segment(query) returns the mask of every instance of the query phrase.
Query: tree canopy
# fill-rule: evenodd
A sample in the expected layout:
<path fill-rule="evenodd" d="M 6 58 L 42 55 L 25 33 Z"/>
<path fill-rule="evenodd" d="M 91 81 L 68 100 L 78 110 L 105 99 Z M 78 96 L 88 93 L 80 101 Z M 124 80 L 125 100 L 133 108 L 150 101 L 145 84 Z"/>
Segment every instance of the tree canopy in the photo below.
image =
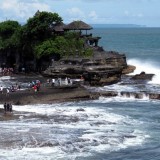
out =
<path fill-rule="evenodd" d="M 0 23 L 0 51 L 6 53 L 14 53 L 15 51 L 19 53 L 22 57 L 30 57 L 38 60 L 46 56 L 58 55 L 58 57 L 67 57 L 72 55 L 73 56 L 78 54 L 80 56 L 88 56 L 92 54 L 92 50 L 84 47 L 85 39 L 81 38 L 78 32 L 65 32 L 64 34 L 60 35 L 54 33 L 54 27 L 58 24 L 60 24 L 63 20 L 57 13 L 53 13 L 44 11 L 40 12 L 41 11 L 37 11 L 34 16 L 28 19 L 25 25 L 21 25 L 16 21 L 8 20 Z"/>
<path fill-rule="evenodd" d="M 6 49 L 18 47 L 19 43 L 20 37 L 19 33 L 21 26 L 17 21 L 13 21 L 10 20 L 2 22 L 0 24 L 0 49 Z"/>
<path fill-rule="evenodd" d="M 51 38 L 52 34 L 52 28 L 53 28 L 55 24 L 62 22 L 62 18 L 56 13 L 46 12 L 45 11 L 41 12 L 37 11 L 35 15 L 31 18 L 29 18 L 25 26 L 25 30 L 26 28 L 25 33 L 30 40 L 35 41 L 42 41 L 46 39 Z"/>

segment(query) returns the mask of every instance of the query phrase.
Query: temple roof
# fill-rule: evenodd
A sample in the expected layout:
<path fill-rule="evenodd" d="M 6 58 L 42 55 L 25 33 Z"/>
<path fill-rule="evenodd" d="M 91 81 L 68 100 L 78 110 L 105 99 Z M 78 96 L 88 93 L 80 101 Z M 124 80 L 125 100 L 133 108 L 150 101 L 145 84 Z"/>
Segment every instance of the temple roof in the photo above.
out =
<path fill-rule="evenodd" d="M 84 22 L 82 21 L 74 21 L 70 23 L 64 27 L 64 29 L 71 30 L 88 30 L 92 29 L 92 27 Z"/>
<path fill-rule="evenodd" d="M 63 32 L 64 30 L 65 25 L 62 21 L 61 23 L 56 24 L 53 28 L 54 31 L 59 32 Z"/>

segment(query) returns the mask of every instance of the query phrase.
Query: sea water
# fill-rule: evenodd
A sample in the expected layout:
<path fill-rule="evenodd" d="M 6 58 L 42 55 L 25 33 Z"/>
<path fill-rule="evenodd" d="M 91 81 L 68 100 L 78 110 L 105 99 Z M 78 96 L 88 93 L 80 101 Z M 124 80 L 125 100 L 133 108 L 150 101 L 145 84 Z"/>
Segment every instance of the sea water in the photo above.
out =
<path fill-rule="evenodd" d="M 18 118 L 14 120 L 0 122 L 0 160 L 18 160 L 16 159 L 35 160 L 152 160 L 159 160 L 160 154 L 160 101 L 156 100 L 151 100 L 146 96 L 141 99 L 136 99 L 133 97 L 123 97 L 119 95 L 119 96 L 111 98 L 100 97 L 98 100 L 66 103 L 42 105 L 43 104 L 35 105 L 17 106 L 13 105 L 14 113 Z M 147 73 L 155 73 L 154 80 L 146 83 L 130 83 L 122 78 L 122 82 L 113 85 L 101 87 L 93 87 L 88 89 L 100 91 L 106 90 L 119 91 L 134 91 L 139 92 L 143 91 L 160 92 L 160 77 L 159 79 L 160 69 L 159 63 L 160 57 L 160 28 L 135 28 L 131 29 L 96 29 L 92 31 L 93 35 L 101 36 L 100 44 L 107 50 L 115 50 L 126 54 L 127 58 L 127 63 L 137 67 L 134 74 L 144 71 Z M 6 79 L 0 79 L 0 83 L 6 84 Z M 0 109 L 4 106 L 0 105 Z"/>

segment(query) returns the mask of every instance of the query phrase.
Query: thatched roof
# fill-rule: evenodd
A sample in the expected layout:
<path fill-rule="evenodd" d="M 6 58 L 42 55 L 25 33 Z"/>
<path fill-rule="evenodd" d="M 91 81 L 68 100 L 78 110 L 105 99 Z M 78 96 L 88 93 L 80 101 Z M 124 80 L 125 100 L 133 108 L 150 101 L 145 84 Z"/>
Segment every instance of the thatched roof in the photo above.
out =
<path fill-rule="evenodd" d="M 63 32 L 64 30 L 65 25 L 62 21 L 61 23 L 56 24 L 53 28 L 54 31 L 59 32 Z"/>
<path fill-rule="evenodd" d="M 70 23 L 64 27 L 64 29 L 69 30 L 88 30 L 92 29 L 92 27 L 84 22 L 82 21 L 74 21 Z"/>

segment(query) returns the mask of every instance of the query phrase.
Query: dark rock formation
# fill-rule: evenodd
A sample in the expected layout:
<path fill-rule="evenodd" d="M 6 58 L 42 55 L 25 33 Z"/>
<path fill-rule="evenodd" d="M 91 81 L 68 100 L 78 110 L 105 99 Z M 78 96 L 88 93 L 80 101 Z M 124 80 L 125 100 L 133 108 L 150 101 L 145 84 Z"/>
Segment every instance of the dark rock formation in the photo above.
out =
<path fill-rule="evenodd" d="M 134 72 L 134 70 L 137 68 L 135 66 L 129 65 L 127 67 L 122 70 L 122 74 L 128 74 Z"/>
<path fill-rule="evenodd" d="M 139 99 L 143 99 L 145 95 L 146 97 L 147 95 L 147 93 L 131 92 L 124 91 L 120 93 L 121 95 L 122 96 L 128 98 L 135 97 L 133 98 Z"/>
<path fill-rule="evenodd" d="M 144 72 L 139 73 L 141 74 L 136 74 L 136 75 L 132 77 L 132 79 L 137 80 L 152 80 L 152 79 L 154 75 L 155 74 L 147 74 Z"/>
<path fill-rule="evenodd" d="M 118 92 L 114 91 L 102 91 L 104 92 L 100 92 L 99 95 L 99 96 L 108 97 L 114 97 L 118 95 Z"/>
<path fill-rule="evenodd" d="M 73 78 L 80 78 L 82 74 L 86 83 L 87 82 L 91 85 L 97 86 L 101 86 L 108 85 L 116 83 L 121 80 L 122 70 L 126 68 L 127 68 L 126 57 L 124 54 L 119 54 L 118 52 L 110 51 L 108 52 L 104 51 L 102 47 L 95 47 L 93 56 L 91 58 L 69 57 L 66 59 L 62 59 L 58 62 L 55 62 L 54 65 L 53 65 L 43 72 L 43 75 L 55 78 L 61 77 L 62 78 L 68 77 Z"/>
<path fill-rule="evenodd" d="M 121 95 L 122 96 L 128 98 L 129 98 L 133 97 L 137 99 L 141 99 L 146 98 L 156 100 L 160 100 L 160 93 L 156 93 L 144 92 L 130 92 L 124 91 L 120 93 Z"/>

